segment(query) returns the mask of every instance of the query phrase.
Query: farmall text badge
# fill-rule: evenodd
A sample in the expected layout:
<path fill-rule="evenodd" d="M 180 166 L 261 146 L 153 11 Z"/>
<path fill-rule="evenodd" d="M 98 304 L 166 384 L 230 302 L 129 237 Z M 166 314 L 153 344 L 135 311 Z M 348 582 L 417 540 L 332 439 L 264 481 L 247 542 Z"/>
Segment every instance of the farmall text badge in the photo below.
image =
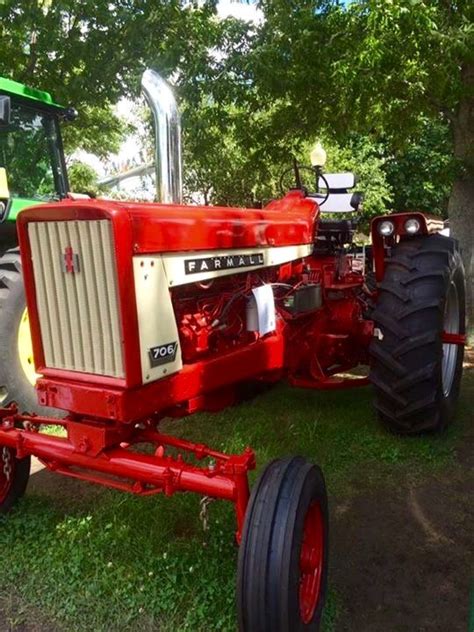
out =
<path fill-rule="evenodd" d="M 185 274 L 193 274 L 251 267 L 264 265 L 264 258 L 263 253 L 255 253 L 251 254 L 242 254 L 228 255 L 188 259 L 185 260 Z"/>

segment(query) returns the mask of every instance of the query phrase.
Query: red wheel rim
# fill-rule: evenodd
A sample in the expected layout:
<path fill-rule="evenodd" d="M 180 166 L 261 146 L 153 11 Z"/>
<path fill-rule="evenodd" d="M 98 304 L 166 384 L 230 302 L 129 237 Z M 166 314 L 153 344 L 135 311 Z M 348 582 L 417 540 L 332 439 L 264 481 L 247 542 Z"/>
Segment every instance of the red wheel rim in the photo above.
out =
<path fill-rule="evenodd" d="M 14 461 L 14 457 L 13 453 L 10 449 L 0 445 L 0 504 L 4 501 L 8 494 L 11 488 L 13 477 Z M 10 474 L 8 477 L 7 475 L 5 467 L 6 466 L 5 457 L 8 453 L 9 456 Z"/>
<path fill-rule="evenodd" d="M 314 501 L 310 506 L 305 517 L 303 536 L 300 554 L 300 575 L 299 594 L 300 614 L 302 621 L 306 624 L 311 621 L 320 598 L 321 585 L 323 566 L 323 558 L 324 528 L 322 512 L 319 502 Z"/>

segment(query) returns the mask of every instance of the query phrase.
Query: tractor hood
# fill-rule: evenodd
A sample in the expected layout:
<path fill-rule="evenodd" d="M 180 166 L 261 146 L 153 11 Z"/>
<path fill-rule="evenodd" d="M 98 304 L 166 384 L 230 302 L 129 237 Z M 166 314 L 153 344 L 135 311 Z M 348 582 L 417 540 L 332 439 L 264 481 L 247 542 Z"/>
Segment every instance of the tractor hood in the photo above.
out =
<path fill-rule="evenodd" d="M 128 242 L 131 255 L 199 250 L 204 251 L 262 247 L 273 248 L 313 243 L 319 207 L 315 201 L 306 197 L 299 191 L 292 191 L 283 198 L 272 202 L 263 209 L 253 209 L 165 204 L 120 202 L 105 200 L 67 200 L 57 203 L 33 207 L 21 212 L 19 216 L 19 240 L 26 239 L 27 225 L 33 222 L 78 222 L 90 220 L 108 220 L 112 223 L 116 244 Z"/>

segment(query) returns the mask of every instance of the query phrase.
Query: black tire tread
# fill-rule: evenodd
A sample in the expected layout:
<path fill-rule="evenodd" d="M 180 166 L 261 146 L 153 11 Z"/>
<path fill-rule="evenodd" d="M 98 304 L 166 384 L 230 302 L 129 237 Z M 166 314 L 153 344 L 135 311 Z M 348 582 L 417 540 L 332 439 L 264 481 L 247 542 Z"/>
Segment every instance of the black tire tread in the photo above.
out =
<path fill-rule="evenodd" d="M 289 611 L 288 595 L 290 591 L 288 571 L 292 555 L 291 542 L 302 490 L 309 476 L 317 476 L 324 488 L 324 480 L 319 469 L 301 457 L 290 457 L 270 462 L 265 468 L 252 490 L 242 535 L 242 541 L 239 553 L 237 595 L 240 632 L 296 632 L 300 630 L 317 630 L 324 601 L 325 583 L 323 585 L 322 596 L 315 621 L 309 627 L 297 622 L 293 613 Z M 327 517 L 327 498 L 324 491 L 324 512 Z"/>
<path fill-rule="evenodd" d="M 23 496 L 26 490 L 29 479 L 31 466 L 31 457 L 27 456 L 21 459 L 17 459 L 15 455 L 15 477 L 11 487 L 6 497 L 0 505 L 0 515 L 4 515 L 11 511 L 20 498 Z"/>
<path fill-rule="evenodd" d="M 414 434 L 428 430 L 440 430 L 448 424 L 447 416 L 443 413 L 439 395 L 442 354 L 441 333 L 446 289 L 453 275 L 463 274 L 462 262 L 455 239 L 439 235 L 428 235 L 402 242 L 392 248 L 392 256 L 386 260 L 385 276 L 379 287 L 379 295 L 376 307 L 372 315 L 375 325 L 382 333 L 382 339 L 374 338 L 370 346 L 371 364 L 370 378 L 375 389 L 376 399 L 375 405 L 381 419 L 393 431 L 404 434 Z M 458 390 L 458 379 L 457 375 L 454 391 Z"/>
<path fill-rule="evenodd" d="M 20 317 L 19 310 L 25 305 L 20 254 L 19 248 L 15 247 L 5 252 L 0 258 L 0 387 L 7 387 L 7 396 L 1 405 L 14 401 L 18 403 L 21 411 L 36 412 L 46 415 L 46 409 L 42 409 L 37 402 L 36 393 L 25 377 L 18 359 L 15 355 L 16 349 L 16 337 L 13 344 L 11 336 L 15 336 Z"/>

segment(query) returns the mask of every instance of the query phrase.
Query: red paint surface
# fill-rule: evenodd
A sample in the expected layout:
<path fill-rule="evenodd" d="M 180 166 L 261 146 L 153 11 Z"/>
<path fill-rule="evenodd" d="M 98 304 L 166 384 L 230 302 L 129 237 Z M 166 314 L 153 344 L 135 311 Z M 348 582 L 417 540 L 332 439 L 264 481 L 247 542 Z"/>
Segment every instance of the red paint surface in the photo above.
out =
<path fill-rule="evenodd" d="M 59 203 L 34 207 L 22 212 L 19 217 L 20 233 L 24 224 L 31 221 L 98 219 L 111 219 L 114 224 L 115 237 L 118 247 L 122 247 L 121 230 L 128 232 L 134 254 L 241 248 L 250 248 L 256 246 L 280 246 L 311 243 L 314 237 L 315 221 L 320 207 L 313 201 L 305 197 L 298 191 L 292 191 L 282 199 L 271 203 L 264 209 L 254 209 L 200 206 L 184 206 L 144 203 L 127 203 L 103 200 L 65 200 Z"/>
<path fill-rule="evenodd" d="M 445 344 L 463 345 L 467 344 L 467 336 L 464 334 L 460 334 L 445 332 L 443 332 L 441 338 L 442 342 Z"/>
<path fill-rule="evenodd" d="M 428 224 L 426 216 L 418 212 L 408 212 L 404 213 L 396 213 L 389 215 L 376 217 L 372 220 L 371 227 L 371 236 L 376 279 L 379 283 L 383 280 L 385 268 L 386 248 L 395 244 L 398 237 L 413 237 L 407 234 L 404 225 L 407 220 L 412 218 L 417 219 L 420 223 L 420 229 L 414 237 L 428 234 L 429 230 Z M 384 237 L 380 235 L 377 229 L 379 224 L 385 220 L 389 220 L 393 222 L 395 227 L 394 233 L 389 237 Z"/>
<path fill-rule="evenodd" d="M 304 522 L 303 536 L 300 553 L 300 574 L 299 595 L 300 615 L 303 623 L 308 624 L 312 619 L 320 598 L 320 594 L 324 559 L 323 561 L 324 543 L 324 527 L 322 514 L 320 506 L 318 502 L 313 502 L 308 509 Z"/>

